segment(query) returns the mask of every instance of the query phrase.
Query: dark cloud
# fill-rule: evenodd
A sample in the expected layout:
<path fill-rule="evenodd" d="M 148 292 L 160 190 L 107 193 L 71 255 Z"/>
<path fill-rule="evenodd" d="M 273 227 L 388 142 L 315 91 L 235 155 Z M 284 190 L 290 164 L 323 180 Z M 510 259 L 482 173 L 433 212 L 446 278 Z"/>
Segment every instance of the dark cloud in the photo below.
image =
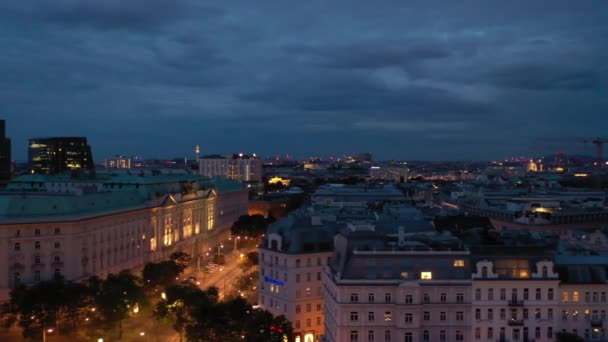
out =
<path fill-rule="evenodd" d="M 130 0 L 126 1 L 118 0 L 57 0 L 44 3 L 40 9 L 40 16 L 52 23 L 69 27 L 76 27 L 81 26 L 104 30 L 120 29 L 133 30 L 147 30 L 174 23 L 189 14 L 190 5 L 187 1 L 179 0 L 168 1 L 164 0 Z M 213 8 L 207 8 L 199 14 L 203 16 L 211 16 L 219 15 L 223 12 Z"/>
<path fill-rule="evenodd" d="M 509 65 L 501 67 L 491 72 L 487 76 L 489 81 L 499 87 L 505 87 L 532 90 L 590 90 L 599 89 L 602 85 L 601 78 L 598 70 L 592 70 L 586 65 L 557 65 L 549 64 L 527 64 Z"/>
<path fill-rule="evenodd" d="M 39 135 L 86 135 L 91 139 L 96 157 L 130 153 L 156 157 L 188 154 L 197 143 L 210 153 L 254 149 L 256 153 L 334 154 L 368 149 L 380 158 L 492 158 L 525 153 L 527 142 L 547 130 L 557 135 L 598 136 L 598 127 L 608 126 L 606 90 L 608 46 L 607 2 L 554 0 L 493 2 L 470 0 L 447 2 L 387 0 L 381 3 L 356 0 L 347 1 L 263 2 L 242 1 L 212 2 L 204 0 L 50 0 L 0 1 L 0 115 L 7 120 L 16 158 L 24 159 L 26 138 Z"/>
<path fill-rule="evenodd" d="M 469 116 L 472 120 L 491 114 L 496 110 L 486 103 L 464 99 L 447 90 L 433 87 L 411 85 L 395 88 L 386 85 L 365 76 L 356 76 L 342 72 L 337 73 L 325 72 L 312 77 L 305 75 L 299 77 L 290 73 L 289 78 L 272 82 L 268 87 L 245 95 L 244 100 L 276 105 L 281 107 L 313 112 L 341 112 L 345 116 L 355 116 L 359 113 L 366 116 L 373 115 L 377 118 L 412 116 L 427 119 L 450 118 L 456 116 Z"/>
<path fill-rule="evenodd" d="M 395 66 L 404 66 L 413 63 L 429 60 L 448 58 L 451 54 L 451 51 L 445 47 L 438 44 L 414 44 L 402 42 L 359 42 L 350 46 L 336 47 L 331 46 L 322 47 L 306 46 L 298 45 L 285 47 L 285 51 L 291 54 L 296 54 L 310 59 L 313 63 L 317 63 L 321 66 L 335 68 L 358 69 L 377 68 Z"/>

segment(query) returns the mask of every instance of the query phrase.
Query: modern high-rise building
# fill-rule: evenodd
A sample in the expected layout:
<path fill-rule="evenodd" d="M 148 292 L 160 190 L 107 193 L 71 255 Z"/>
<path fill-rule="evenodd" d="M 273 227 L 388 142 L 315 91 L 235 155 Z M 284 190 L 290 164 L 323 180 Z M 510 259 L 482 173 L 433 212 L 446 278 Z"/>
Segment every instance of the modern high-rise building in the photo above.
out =
<path fill-rule="evenodd" d="M 11 140 L 6 137 L 5 124 L 5 120 L 0 120 L 0 181 L 4 181 L 10 179 L 11 173 Z"/>
<path fill-rule="evenodd" d="M 243 182 L 255 182 L 260 183 L 262 176 L 262 160 L 255 155 L 248 155 L 242 154 L 226 155 L 228 156 L 216 155 L 205 156 L 199 159 L 199 174 L 209 177 L 224 177 L 231 180 L 235 180 Z"/>
<path fill-rule="evenodd" d="M 71 170 L 94 170 L 94 165 L 91 150 L 85 137 L 50 137 L 48 138 L 34 138 L 29 140 L 29 146 L 28 157 L 32 174 L 56 174 Z"/>

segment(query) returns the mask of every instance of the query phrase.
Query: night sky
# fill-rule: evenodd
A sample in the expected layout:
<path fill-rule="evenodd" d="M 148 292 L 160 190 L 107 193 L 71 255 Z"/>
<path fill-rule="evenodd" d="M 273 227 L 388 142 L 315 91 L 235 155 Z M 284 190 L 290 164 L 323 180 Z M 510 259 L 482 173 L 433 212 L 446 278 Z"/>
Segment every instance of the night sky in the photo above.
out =
<path fill-rule="evenodd" d="M 203 153 L 248 152 L 262 154 L 322 155 L 327 156 L 360 151 L 371 151 L 377 159 L 489 159 L 536 153 L 547 147 L 537 141 L 544 137 L 608 137 L 608 1 L 404 1 L 309 0 L 305 1 L 56 0 L 50 1 L 10 0 L 0 1 L 0 117 L 7 120 L 8 135 L 13 139 L 13 158 L 25 160 L 29 137 L 72 135 L 89 137 L 96 161 L 115 154 L 163 157 L 193 156 L 194 145 L 200 144 Z M 574 145 L 563 143 L 566 151 Z"/>

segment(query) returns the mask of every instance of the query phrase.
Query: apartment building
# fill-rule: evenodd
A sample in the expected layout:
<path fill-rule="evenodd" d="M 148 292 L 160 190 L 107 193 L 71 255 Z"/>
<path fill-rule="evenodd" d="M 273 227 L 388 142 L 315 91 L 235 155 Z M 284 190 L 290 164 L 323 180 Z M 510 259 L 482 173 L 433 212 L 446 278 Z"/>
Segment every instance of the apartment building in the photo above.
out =
<path fill-rule="evenodd" d="M 322 270 L 332 252 L 333 238 L 342 225 L 334 223 L 322 222 L 321 218 L 317 216 L 312 217 L 303 211 L 298 211 L 279 221 L 270 227 L 263 242 L 259 247 L 260 259 L 260 287 L 259 302 L 260 306 L 276 315 L 285 315 L 293 324 L 296 342 L 310 342 L 319 341 L 324 332 L 323 305 Z"/>
<path fill-rule="evenodd" d="M 399 236 L 395 239 L 389 235 L 372 231 L 341 232 L 334 240 L 334 250 L 329 265 L 325 268 L 323 280 L 325 292 L 325 341 L 494 341 L 549 342 L 555 340 L 559 332 L 573 333 L 589 341 L 606 341 L 608 275 L 608 260 L 605 256 L 589 255 L 559 255 L 557 250 L 544 247 L 507 245 L 471 246 L 461 249 L 445 245 L 442 236 Z"/>
<path fill-rule="evenodd" d="M 372 232 L 358 232 L 336 236 L 334 253 L 324 273 L 325 301 L 325 341 L 471 341 L 471 288 L 469 251 L 439 251 L 415 248 L 402 250 L 389 247 L 385 236 Z"/>
<path fill-rule="evenodd" d="M 556 257 L 556 262 L 561 281 L 557 298 L 559 302 L 559 310 L 556 314 L 558 330 L 580 335 L 587 341 L 607 341 L 608 337 L 606 333 L 608 320 L 607 319 L 608 303 L 607 299 L 608 293 L 607 266 L 608 262 L 608 257 L 604 255 L 561 255 Z"/>
<path fill-rule="evenodd" d="M 498 246 L 483 246 L 472 249 L 472 261 L 474 265 L 471 273 L 473 298 L 472 307 L 472 341 L 554 341 L 557 324 L 557 314 L 559 307 L 558 295 L 560 282 L 554 266 L 551 251 L 532 247 Z"/>

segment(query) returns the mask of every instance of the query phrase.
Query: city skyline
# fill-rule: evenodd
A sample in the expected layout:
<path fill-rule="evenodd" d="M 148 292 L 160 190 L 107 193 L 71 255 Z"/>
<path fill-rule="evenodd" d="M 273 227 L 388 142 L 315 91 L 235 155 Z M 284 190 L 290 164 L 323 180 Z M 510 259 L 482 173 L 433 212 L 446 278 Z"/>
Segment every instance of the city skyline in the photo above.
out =
<path fill-rule="evenodd" d="M 61 1 L 40 5 L 33 1 L 0 4 L 0 37 L 6 48 L 0 64 L 0 117 L 7 120 L 7 136 L 11 137 L 13 159 L 26 160 L 28 139 L 47 136 L 87 136 L 97 162 L 116 154 L 163 158 L 194 155 L 194 145 L 201 145 L 201 154 L 247 150 L 262 155 L 341 155 L 347 152 L 370 151 L 376 159 L 456 160 L 488 160 L 514 155 L 547 153 L 553 148 L 537 142 L 545 136 L 594 138 L 603 134 L 597 128 L 607 125 L 608 102 L 605 98 L 607 67 L 602 62 L 608 58 L 608 26 L 603 19 L 608 3 L 587 1 L 487 2 L 470 1 L 465 3 L 389 2 L 380 5 L 367 2 L 245 3 L 217 4 L 195 1 Z M 591 148 L 577 147 L 565 152 L 593 155 Z"/>

